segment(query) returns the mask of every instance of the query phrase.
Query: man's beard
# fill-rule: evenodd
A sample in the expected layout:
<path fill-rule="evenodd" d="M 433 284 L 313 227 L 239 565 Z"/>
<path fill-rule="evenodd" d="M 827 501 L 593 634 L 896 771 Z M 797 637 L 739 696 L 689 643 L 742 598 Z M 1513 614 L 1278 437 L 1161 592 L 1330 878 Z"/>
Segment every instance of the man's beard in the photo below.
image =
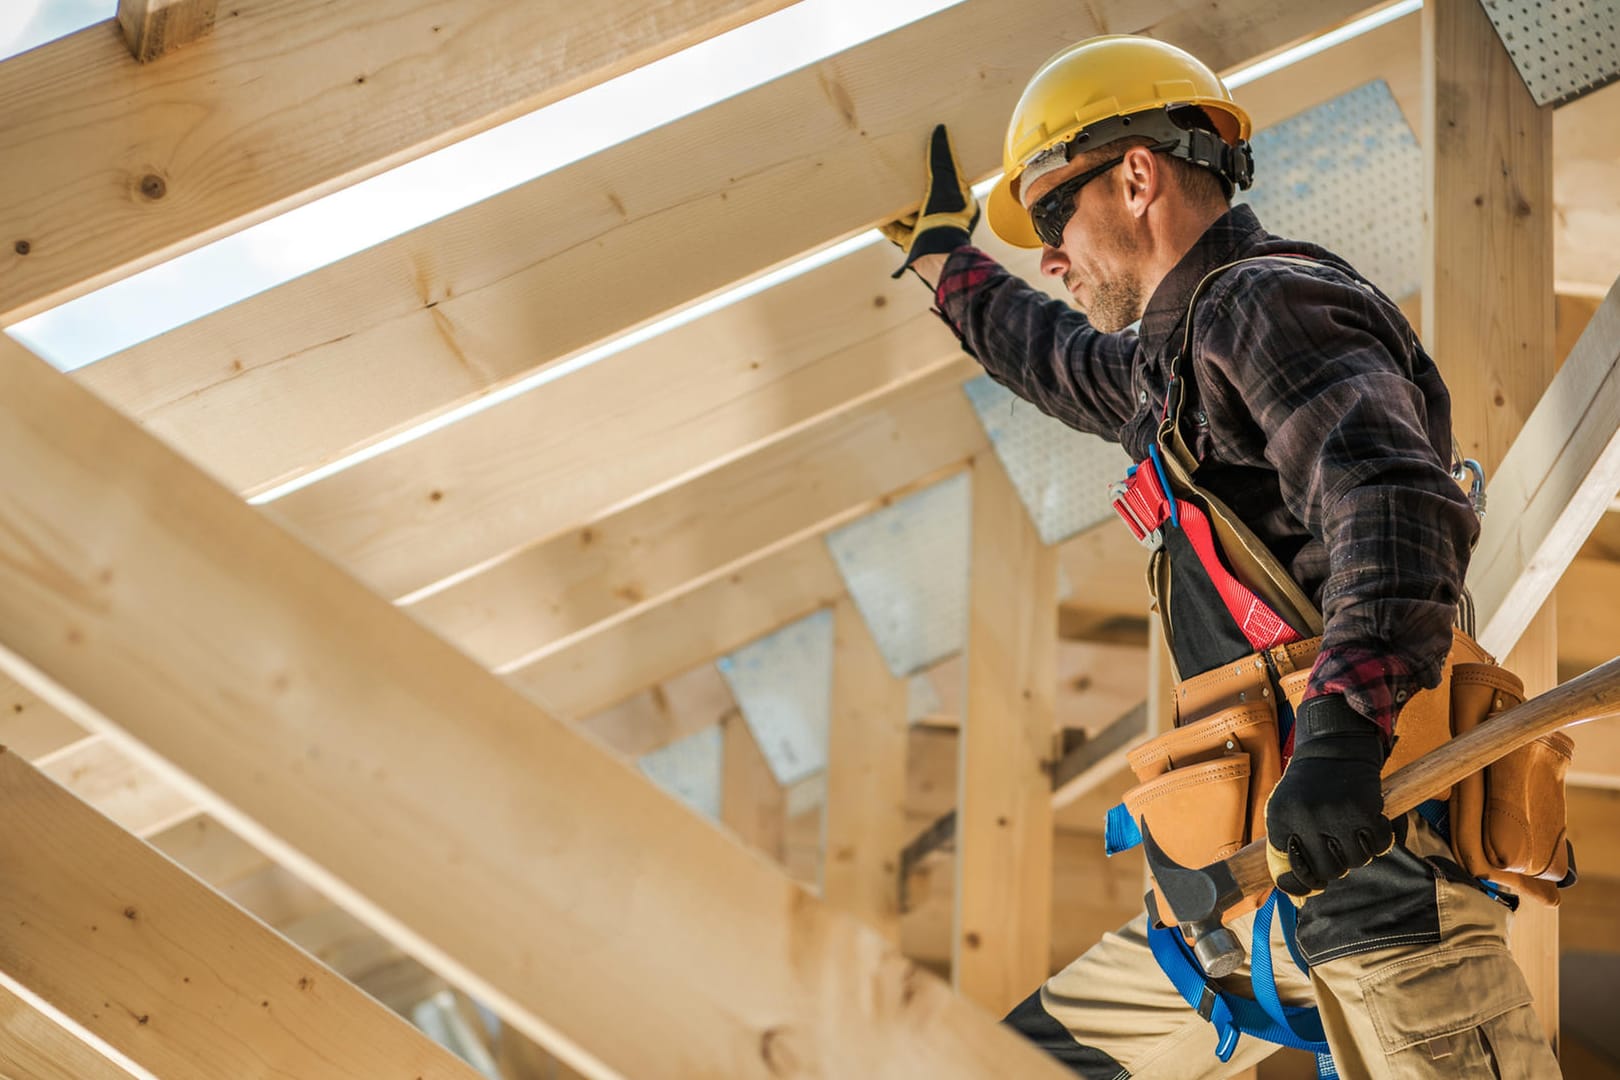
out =
<path fill-rule="evenodd" d="M 1142 314 L 1144 298 L 1140 281 L 1134 277 L 1116 277 L 1088 282 L 1089 304 L 1079 305 L 1095 329 L 1107 333 L 1119 332 L 1137 321 Z M 1063 278 L 1072 296 L 1075 296 L 1072 271 Z"/>
<path fill-rule="evenodd" d="M 1105 333 L 1113 333 L 1125 329 L 1141 317 L 1146 300 L 1140 278 L 1133 274 L 1121 274 L 1107 278 L 1094 277 L 1086 282 L 1090 300 L 1082 309 L 1094 328 Z M 1110 222 L 1101 239 L 1101 244 L 1113 249 L 1112 253 L 1127 263 L 1142 249 L 1137 238 L 1116 222 Z M 1074 297 L 1073 270 L 1064 275 L 1065 284 Z"/>

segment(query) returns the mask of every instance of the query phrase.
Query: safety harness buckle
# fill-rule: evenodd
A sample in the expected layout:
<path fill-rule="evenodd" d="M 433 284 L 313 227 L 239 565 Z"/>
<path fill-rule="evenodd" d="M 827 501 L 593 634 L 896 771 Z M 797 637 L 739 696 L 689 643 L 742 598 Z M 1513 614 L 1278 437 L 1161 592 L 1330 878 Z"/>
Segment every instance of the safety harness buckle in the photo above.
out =
<path fill-rule="evenodd" d="M 1211 1020 L 1216 1005 L 1219 1000 L 1219 990 L 1209 982 L 1205 982 L 1202 987 L 1201 997 L 1196 1007 L 1197 1014 L 1203 1020 L 1207 1022 Z"/>
<path fill-rule="evenodd" d="M 1157 525 L 1151 526 L 1139 516 L 1131 504 L 1129 497 L 1131 485 L 1126 481 L 1116 481 L 1110 484 L 1109 491 L 1111 502 L 1115 510 L 1125 522 L 1138 542 L 1151 552 L 1156 551 L 1164 545 L 1162 528 Z"/>

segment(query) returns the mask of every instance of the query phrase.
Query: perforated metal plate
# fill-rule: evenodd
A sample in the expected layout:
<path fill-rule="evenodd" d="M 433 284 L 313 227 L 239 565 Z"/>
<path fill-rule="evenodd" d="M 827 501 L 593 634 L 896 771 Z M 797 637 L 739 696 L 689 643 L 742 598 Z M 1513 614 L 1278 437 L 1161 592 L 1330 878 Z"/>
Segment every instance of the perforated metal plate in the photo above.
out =
<path fill-rule="evenodd" d="M 825 768 L 833 650 L 833 620 L 831 612 L 821 611 L 796 622 L 718 661 L 717 666 L 729 685 L 740 710 L 779 783 L 793 784 Z"/>
<path fill-rule="evenodd" d="M 1122 477 L 1130 461 L 1118 444 L 1073 429 L 1048 416 L 986 376 L 967 382 L 964 388 L 1044 543 L 1052 546 L 1113 516 L 1107 492 L 1109 483 Z"/>
<path fill-rule="evenodd" d="M 1483 7 L 1537 105 L 1562 105 L 1620 78 L 1620 0 L 1480 0 Z"/>
<path fill-rule="evenodd" d="M 719 818 L 723 756 L 723 734 L 717 725 L 674 742 L 641 758 L 638 763 L 641 771 L 661 787 L 709 818 Z"/>
<path fill-rule="evenodd" d="M 1256 134 L 1253 140 L 1256 169 L 1255 187 L 1235 201 L 1251 203 L 1266 228 L 1273 233 L 1318 243 L 1340 254 L 1388 295 L 1399 300 L 1421 288 L 1423 228 L 1423 158 L 1417 140 L 1385 83 L 1379 79 Z"/>
<path fill-rule="evenodd" d="M 907 677 L 960 650 L 965 642 L 968 592 L 970 480 L 965 474 L 939 483 L 829 534 L 826 541 L 853 600 L 866 621 L 893 675 Z"/>

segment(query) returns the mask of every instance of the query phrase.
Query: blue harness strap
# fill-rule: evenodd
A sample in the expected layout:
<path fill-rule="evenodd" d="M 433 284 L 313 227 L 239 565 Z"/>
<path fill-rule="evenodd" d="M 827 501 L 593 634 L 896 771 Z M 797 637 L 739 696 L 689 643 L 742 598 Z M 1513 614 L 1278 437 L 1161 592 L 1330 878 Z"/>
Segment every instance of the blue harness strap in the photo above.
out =
<path fill-rule="evenodd" d="M 1157 963 L 1185 1002 L 1215 1027 L 1218 1039 L 1216 1052 L 1221 1062 L 1229 1061 L 1242 1034 L 1314 1054 L 1319 1080 L 1334 1080 L 1338 1077 L 1324 1033 L 1318 1008 L 1284 1006 L 1277 990 L 1270 943 L 1272 920 L 1278 918 L 1291 959 L 1303 973 L 1309 970 L 1296 941 L 1297 911 L 1292 903 L 1280 903 L 1283 894 L 1274 889 L 1255 916 L 1250 951 L 1252 999 L 1226 990 L 1209 978 L 1178 929 L 1148 924 L 1148 944 Z M 1109 856 L 1141 844 L 1140 828 L 1121 803 L 1108 811 L 1105 829 L 1105 847 Z"/>
<path fill-rule="evenodd" d="M 1251 980 L 1256 996 L 1251 999 L 1224 989 L 1208 978 L 1178 929 L 1149 926 L 1148 940 L 1155 959 L 1187 1004 L 1214 1025 L 1218 1037 L 1216 1054 L 1222 1062 L 1230 1060 L 1241 1035 L 1247 1034 L 1264 1041 L 1312 1053 L 1316 1059 L 1318 1080 L 1334 1080 L 1338 1077 L 1316 1008 L 1285 1006 L 1280 1001 L 1271 960 L 1270 929 L 1274 912 L 1280 911 L 1284 934 L 1294 961 L 1305 971 L 1293 937 L 1294 909 L 1291 903 L 1278 904 L 1282 894 L 1274 890 L 1256 915 L 1251 950 Z"/>

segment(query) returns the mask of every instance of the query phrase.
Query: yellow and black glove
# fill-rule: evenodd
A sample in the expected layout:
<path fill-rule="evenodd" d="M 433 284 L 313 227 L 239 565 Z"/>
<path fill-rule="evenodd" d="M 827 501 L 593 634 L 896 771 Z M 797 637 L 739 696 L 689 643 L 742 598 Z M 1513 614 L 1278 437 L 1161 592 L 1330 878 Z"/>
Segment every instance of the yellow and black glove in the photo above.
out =
<path fill-rule="evenodd" d="M 1317 894 L 1329 883 L 1390 850 L 1395 840 L 1391 823 L 1384 814 L 1380 771 L 1387 756 L 1381 731 L 1335 693 L 1303 701 L 1296 716 L 1293 757 L 1266 804 L 1267 865 L 1278 888 L 1296 899 Z"/>
<path fill-rule="evenodd" d="M 921 207 L 916 211 L 881 226 L 882 233 L 905 252 L 905 260 L 893 276 L 897 279 L 920 256 L 932 254 L 946 254 L 967 243 L 980 217 L 980 208 L 955 158 L 945 126 L 940 123 L 932 132 L 928 156 L 928 181 Z"/>

